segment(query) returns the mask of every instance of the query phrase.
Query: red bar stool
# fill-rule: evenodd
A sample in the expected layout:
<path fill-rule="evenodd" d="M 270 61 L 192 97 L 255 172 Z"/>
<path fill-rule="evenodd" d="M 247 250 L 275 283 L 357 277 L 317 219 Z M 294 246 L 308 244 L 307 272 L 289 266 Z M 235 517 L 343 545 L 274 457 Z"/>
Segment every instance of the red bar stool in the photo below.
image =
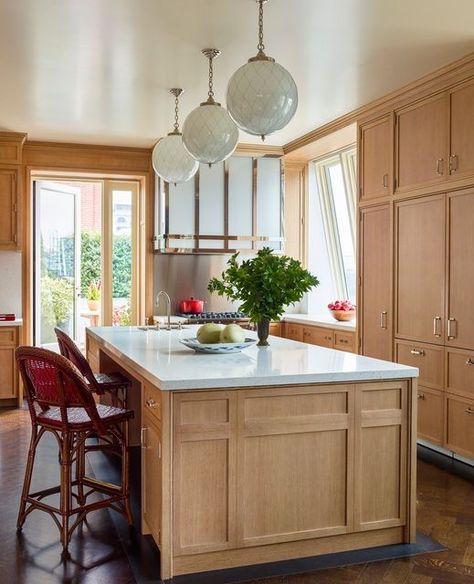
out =
<path fill-rule="evenodd" d="M 90 390 L 100 395 L 109 394 L 111 397 L 111 404 L 115 407 L 127 408 L 127 396 L 128 390 L 131 386 L 131 382 L 123 375 L 119 372 L 107 373 L 100 373 L 94 374 L 88 362 L 75 343 L 66 333 L 58 328 L 54 328 L 61 354 L 70 360 L 79 370 L 86 379 L 90 387 Z"/>
<path fill-rule="evenodd" d="M 86 517 L 89 512 L 107 507 L 122 513 L 130 526 L 132 522 L 129 499 L 129 457 L 128 422 L 133 416 L 133 411 L 104 405 L 96 404 L 85 380 L 77 369 L 68 359 L 49 350 L 30 347 L 19 347 L 16 351 L 16 357 L 23 382 L 32 424 L 32 431 L 16 530 L 21 531 L 26 518 L 35 509 L 42 510 L 51 516 L 59 529 L 63 555 L 68 556 L 68 547 L 73 531 Z M 121 485 L 102 482 L 85 474 L 85 441 L 92 435 L 103 437 L 120 445 L 122 460 Z M 30 488 L 37 445 L 46 432 L 51 432 L 57 440 L 60 453 L 60 485 L 32 493 Z M 59 508 L 42 500 L 59 492 Z M 102 499 L 87 503 L 88 497 L 95 492 L 103 495 Z M 72 462 L 76 463 L 76 478 L 72 477 Z M 70 518 L 75 519 L 70 526 Z"/>

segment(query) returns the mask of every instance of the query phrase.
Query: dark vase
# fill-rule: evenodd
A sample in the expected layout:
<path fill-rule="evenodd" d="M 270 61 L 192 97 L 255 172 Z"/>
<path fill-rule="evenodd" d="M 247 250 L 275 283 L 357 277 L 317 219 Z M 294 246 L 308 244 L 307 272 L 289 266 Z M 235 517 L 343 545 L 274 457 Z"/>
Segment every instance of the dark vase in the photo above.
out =
<path fill-rule="evenodd" d="M 256 344 L 259 346 L 269 346 L 268 340 L 270 323 L 270 319 L 263 319 L 257 322 L 257 331 L 259 342 Z"/>

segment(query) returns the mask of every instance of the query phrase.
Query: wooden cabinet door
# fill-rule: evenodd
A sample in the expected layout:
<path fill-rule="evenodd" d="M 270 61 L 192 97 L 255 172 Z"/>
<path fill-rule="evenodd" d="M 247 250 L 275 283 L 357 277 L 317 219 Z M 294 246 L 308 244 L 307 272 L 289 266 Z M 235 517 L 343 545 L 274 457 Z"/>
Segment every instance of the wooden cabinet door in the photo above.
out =
<path fill-rule="evenodd" d="M 414 187 L 423 186 L 437 183 L 446 179 L 448 172 L 448 95 L 444 93 L 427 99 L 396 112 L 396 152 L 397 168 L 396 173 L 397 181 L 396 190 L 407 190 Z"/>
<path fill-rule="evenodd" d="M 450 153 L 449 168 L 450 176 L 456 179 L 468 175 L 474 175 L 474 82 L 471 81 L 457 87 L 450 92 Z"/>
<path fill-rule="evenodd" d="M 360 164 L 360 199 L 364 201 L 392 194 L 393 179 L 392 174 L 393 140 L 392 123 L 390 115 L 383 118 L 360 126 L 360 142 L 359 146 Z"/>
<path fill-rule="evenodd" d="M 324 327 L 308 326 L 303 326 L 303 339 L 305 343 L 312 344 L 329 348 L 333 347 L 334 334 L 332 329 L 329 329 Z"/>
<path fill-rule="evenodd" d="M 445 195 L 437 195 L 403 202 L 396 204 L 396 220 L 395 224 L 396 234 L 396 326 L 395 333 L 397 337 L 416 341 L 440 344 L 444 344 L 445 255 Z"/>
<path fill-rule="evenodd" d="M 392 333 L 391 288 L 391 228 L 390 209 L 389 205 L 361 208 L 360 225 L 360 261 L 361 281 L 359 311 L 359 318 L 361 334 L 361 354 L 386 360 L 390 360 L 392 355 L 391 340 Z"/>
<path fill-rule="evenodd" d="M 15 346 L 4 346 L 0 345 L 0 399 L 11 399 L 17 397 L 17 371 L 15 357 Z"/>
<path fill-rule="evenodd" d="M 289 322 L 284 322 L 284 331 L 285 331 L 284 335 L 287 339 L 299 341 L 303 341 L 303 325 Z"/>
<path fill-rule="evenodd" d="M 474 190 L 470 190 L 461 194 L 455 194 L 448 196 L 448 252 L 449 256 L 448 269 L 448 300 L 446 341 L 447 345 L 474 349 L 474 304 L 473 300 L 474 278 L 474 262 L 472 256 L 474 249 Z"/>
<path fill-rule="evenodd" d="M 334 348 L 340 350 L 348 352 L 356 352 L 356 340 L 355 333 L 349 332 L 343 332 L 335 330 L 334 333 Z"/>
<path fill-rule="evenodd" d="M 0 216 L 0 249 L 14 249 L 18 247 L 18 217 L 17 206 L 18 202 L 17 198 L 18 188 L 18 171 L 15 169 L 10 169 L 0 168 L 0 207 L 1 211 Z"/>
<path fill-rule="evenodd" d="M 142 441 L 142 467 L 143 471 L 142 478 L 143 482 L 142 489 L 142 511 L 144 519 L 153 536 L 156 543 L 160 544 L 162 505 L 162 484 L 161 443 L 160 428 L 148 413 L 144 412 L 143 418 Z"/>
<path fill-rule="evenodd" d="M 470 458 L 474 458 L 474 400 L 469 399 L 447 394 L 446 405 L 447 429 L 446 446 L 455 452 Z"/>
<path fill-rule="evenodd" d="M 418 437 L 440 445 L 444 443 L 444 392 L 427 388 L 419 385 L 417 393 L 418 403 L 418 412 L 417 425 Z"/>
<path fill-rule="evenodd" d="M 355 386 L 356 398 L 356 417 L 359 410 L 359 424 L 355 428 L 355 473 L 354 484 L 355 488 L 354 501 L 355 530 L 362 531 L 392 527 L 405 524 L 406 520 L 407 437 L 407 416 L 408 390 L 406 382 L 392 382 L 361 384 Z"/>
<path fill-rule="evenodd" d="M 173 519 L 174 543 L 174 555 L 182 555 L 216 551 L 236 547 L 235 485 L 236 481 L 236 403 L 238 391 L 228 392 L 224 391 L 214 392 L 204 392 L 173 394 L 174 422 L 173 448 L 174 454 L 173 483 L 174 498 Z"/>

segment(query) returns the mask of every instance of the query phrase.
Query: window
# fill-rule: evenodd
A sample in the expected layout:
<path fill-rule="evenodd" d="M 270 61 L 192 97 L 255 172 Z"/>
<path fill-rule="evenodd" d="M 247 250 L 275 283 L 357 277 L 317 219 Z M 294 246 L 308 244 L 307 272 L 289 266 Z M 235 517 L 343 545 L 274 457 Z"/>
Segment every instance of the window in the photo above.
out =
<path fill-rule="evenodd" d="M 356 198 L 356 146 L 352 146 L 313 161 L 317 194 L 321 208 L 323 227 L 329 255 L 329 261 L 333 285 L 337 297 L 349 299 L 355 303 L 356 289 L 355 216 Z"/>

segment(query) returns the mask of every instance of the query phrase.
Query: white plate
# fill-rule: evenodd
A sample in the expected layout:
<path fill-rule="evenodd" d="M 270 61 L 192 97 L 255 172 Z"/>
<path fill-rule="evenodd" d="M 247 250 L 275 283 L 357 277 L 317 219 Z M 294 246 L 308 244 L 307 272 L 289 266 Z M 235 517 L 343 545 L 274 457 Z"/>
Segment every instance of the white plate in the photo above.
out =
<path fill-rule="evenodd" d="M 239 352 L 255 343 L 256 339 L 246 338 L 242 343 L 223 343 L 207 344 L 201 343 L 195 338 L 188 338 L 186 339 L 180 339 L 181 343 L 197 352 L 212 354 L 226 354 Z"/>

